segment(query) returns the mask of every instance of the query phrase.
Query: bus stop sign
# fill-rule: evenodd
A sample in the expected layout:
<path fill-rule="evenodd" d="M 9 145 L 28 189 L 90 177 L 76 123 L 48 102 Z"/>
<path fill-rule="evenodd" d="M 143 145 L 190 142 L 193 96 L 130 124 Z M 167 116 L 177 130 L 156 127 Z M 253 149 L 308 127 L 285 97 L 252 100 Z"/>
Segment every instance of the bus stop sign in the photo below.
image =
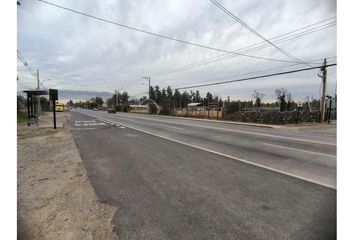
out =
<path fill-rule="evenodd" d="M 49 89 L 49 100 L 58 100 L 58 90 L 56 89 Z"/>

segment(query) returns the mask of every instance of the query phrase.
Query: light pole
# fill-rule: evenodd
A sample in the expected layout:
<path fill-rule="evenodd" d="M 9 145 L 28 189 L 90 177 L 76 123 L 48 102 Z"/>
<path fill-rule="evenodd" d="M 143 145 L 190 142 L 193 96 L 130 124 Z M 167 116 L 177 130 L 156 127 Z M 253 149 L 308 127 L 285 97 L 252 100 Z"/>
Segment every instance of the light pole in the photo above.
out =
<path fill-rule="evenodd" d="M 150 92 L 151 78 L 147 76 L 142 76 L 142 78 L 148 80 L 149 81 L 148 92 L 148 112 L 150 115 Z"/>

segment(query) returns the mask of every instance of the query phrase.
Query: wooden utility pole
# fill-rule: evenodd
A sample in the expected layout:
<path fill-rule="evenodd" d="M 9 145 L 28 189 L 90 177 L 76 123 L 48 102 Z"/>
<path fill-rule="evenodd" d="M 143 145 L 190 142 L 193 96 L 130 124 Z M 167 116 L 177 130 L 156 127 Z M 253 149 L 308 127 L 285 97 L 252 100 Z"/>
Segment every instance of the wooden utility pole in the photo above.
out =
<path fill-rule="evenodd" d="M 38 110 L 37 116 L 41 115 L 40 114 L 41 108 L 40 100 L 40 96 L 38 94 L 37 99 L 37 105 L 38 103 L 37 112 Z M 40 90 L 39 77 L 39 71 L 37 68 L 37 89 L 35 89 L 39 91 Z"/>
<path fill-rule="evenodd" d="M 115 91 L 115 109 L 117 112 L 118 102 L 118 94 L 116 89 Z"/>
<path fill-rule="evenodd" d="M 141 78 L 148 80 L 149 81 L 148 92 L 148 113 L 150 114 L 151 113 L 150 110 L 150 90 L 151 82 L 151 78 L 146 76 L 144 76 Z"/>
<path fill-rule="evenodd" d="M 321 122 L 324 121 L 325 117 L 326 103 L 325 105 L 326 97 L 326 80 L 327 74 L 326 63 L 326 59 L 324 59 L 324 63 L 322 68 L 321 69 L 322 74 L 320 75 L 319 75 L 322 79 L 322 93 L 320 105 L 321 117 Z"/>

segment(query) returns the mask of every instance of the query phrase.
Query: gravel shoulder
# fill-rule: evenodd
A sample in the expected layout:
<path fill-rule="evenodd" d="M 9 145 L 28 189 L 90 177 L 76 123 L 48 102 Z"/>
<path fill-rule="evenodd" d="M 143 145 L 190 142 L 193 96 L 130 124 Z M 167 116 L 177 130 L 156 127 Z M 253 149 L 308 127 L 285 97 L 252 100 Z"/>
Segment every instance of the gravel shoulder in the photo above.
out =
<path fill-rule="evenodd" d="M 17 131 L 17 214 L 18 239 L 117 239 L 111 224 L 112 218 L 116 211 L 115 207 L 99 202 L 89 180 L 82 160 L 77 149 L 66 121 L 66 113 L 58 114 L 57 120 L 63 124 L 55 130 L 44 126 L 48 126 L 52 120 L 50 114 L 42 116 L 38 125 L 27 127 L 24 123 L 18 124 Z"/>

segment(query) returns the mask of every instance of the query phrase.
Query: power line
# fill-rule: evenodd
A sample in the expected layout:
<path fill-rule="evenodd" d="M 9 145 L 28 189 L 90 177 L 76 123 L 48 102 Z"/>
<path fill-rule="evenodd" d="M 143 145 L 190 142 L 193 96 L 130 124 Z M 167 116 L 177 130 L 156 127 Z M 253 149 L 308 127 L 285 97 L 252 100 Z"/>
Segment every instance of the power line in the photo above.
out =
<path fill-rule="evenodd" d="M 265 72 L 272 70 L 281 69 L 287 67 L 291 67 L 296 66 L 302 64 L 300 63 L 295 63 L 297 64 L 286 65 L 270 68 L 265 69 L 251 72 L 242 74 L 232 75 L 227 76 L 223 77 L 214 78 L 206 80 L 203 82 L 208 82 L 223 79 L 227 79 L 227 78 L 243 76 L 252 74 L 256 73 Z M 324 59 L 322 58 L 313 60 L 306 61 L 313 64 L 323 64 L 323 62 L 317 62 Z M 332 56 L 330 57 L 326 57 L 326 59 L 331 59 L 336 58 L 336 56 Z M 166 79 L 166 81 L 172 81 L 175 79 Z"/>
<path fill-rule="evenodd" d="M 30 66 L 27 61 L 26 62 L 19 50 L 17 50 L 17 54 L 18 58 L 23 64 L 29 72 L 33 75 L 35 75 L 33 72 L 32 68 Z"/>
<path fill-rule="evenodd" d="M 209 79 L 204 81 L 204 82 L 208 82 L 218 80 L 230 78 L 236 77 L 245 76 L 257 73 L 266 72 L 271 70 L 275 70 L 280 69 L 287 67 L 291 67 L 296 66 L 302 64 L 300 63 L 296 63 L 298 64 L 286 65 L 285 65 L 277 67 L 260 70 L 247 73 L 241 74 L 233 75 L 222 77 Z M 316 63 L 316 62 L 324 59 L 323 58 L 319 59 L 308 61 L 310 63 L 316 64 L 320 64 L 322 65 L 324 63 Z M 327 59 L 336 58 L 336 56 L 332 56 L 332 57 L 325 58 Z"/>
<path fill-rule="evenodd" d="M 236 82 L 251 80 L 262 78 L 264 78 L 281 75 L 289 74 L 298 72 L 307 71 L 315 69 L 317 69 L 325 67 L 329 67 L 337 65 L 337 63 L 333 63 L 335 64 L 331 64 L 324 66 L 319 66 L 307 68 L 300 69 L 289 71 L 276 73 L 258 76 L 251 77 L 239 79 L 232 80 L 219 82 L 211 83 L 207 84 L 193 85 L 194 86 L 181 87 L 175 88 L 175 90 L 188 89 L 192 88 L 209 86 L 225 84 L 229 83 Z"/>
<path fill-rule="evenodd" d="M 289 58 L 293 60 L 304 64 L 310 66 L 312 66 L 307 63 L 306 63 L 298 58 L 297 58 L 279 47 L 267 39 L 259 33 L 254 29 L 252 28 L 238 17 L 231 12 L 215 0 L 210 0 L 212 3 L 218 7 L 224 12 L 232 18 L 237 22 L 243 26 L 254 34 L 270 44 L 274 47 L 279 51 L 285 55 Z"/>
<path fill-rule="evenodd" d="M 38 1 L 55 7 L 75 13 L 107 23 L 115 25 L 121 27 L 136 31 L 151 35 L 157 37 L 166 39 L 186 44 L 198 47 L 216 51 L 233 54 L 241 56 L 248 57 L 256 59 L 267 60 L 271 61 L 284 62 L 294 63 L 294 61 L 290 61 L 277 59 L 261 57 L 257 56 L 250 55 L 237 53 L 232 51 L 222 49 L 208 46 L 179 39 L 155 33 L 145 30 L 115 22 L 98 17 L 82 12 L 65 7 L 49 2 L 42 0 L 38 0 Z"/>
<path fill-rule="evenodd" d="M 25 82 L 21 79 L 20 78 L 16 78 L 18 79 L 17 83 L 18 83 L 24 87 L 25 88 L 30 89 L 31 87 Z"/>
<path fill-rule="evenodd" d="M 129 97 L 132 98 L 142 95 L 150 93 L 146 91 L 143 92 L 141 92 L 136 94 L 132 96 Z"/>
<path fill-rule="evenodd" d="M 213 57 L 192 63 L 169 70 L 161 73 L 154 74 L 150 75 L 155 77 L 159 76 L 173 73 L 187 70 L 193 68 L 203 66 L 206 64 L 216 63 L 230 58 L 237 57 L 228 53 L 224 54 L 218 55 Z M 315 27 L 311 29 L 306 30 L 284 38 L 276 40 L 275 43 L 279 43 L 287 41 L 307 35 L 336 25 L 336 21 L 328 23 Z M 263 43 L 265 41 L 253 44 L 246 47 L 235 50 L 235 52 L 245 50 L 245 51 L 240 53 L 247 53 L 271 46 Z M 272 40 L 288 35 L 291 33 L 296 32 L 300 30 L 323 22 L 333 18 L 334 17 L 327 19 L 314 24 L 309 25 L 292 31 L 272 38 L 270 39 Z"/>

